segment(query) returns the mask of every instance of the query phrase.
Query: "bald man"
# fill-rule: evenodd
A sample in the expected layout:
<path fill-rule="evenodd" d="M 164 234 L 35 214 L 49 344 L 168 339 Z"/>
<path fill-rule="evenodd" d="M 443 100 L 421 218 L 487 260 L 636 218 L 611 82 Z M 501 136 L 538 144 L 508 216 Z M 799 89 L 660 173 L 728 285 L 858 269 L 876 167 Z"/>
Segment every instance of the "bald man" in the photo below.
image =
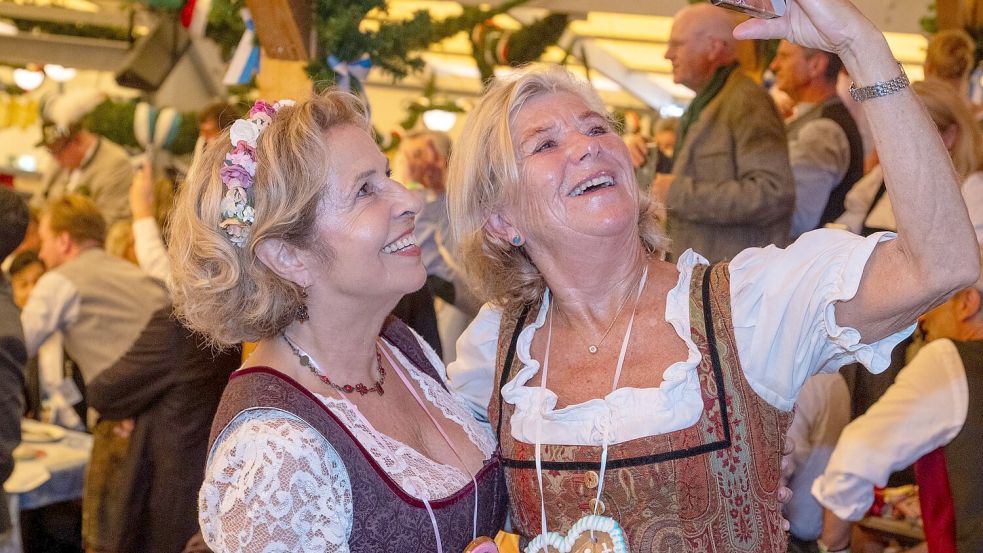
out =
<path fill-rule="evenodd" d="M 772 244 L 787 246 L 790 221 L 794 206 L 794 188 L 783 121 L 774 103 L 766 91 L 743 73 L 737 65 L 737 43 L 732 34 L 736 22 L 730 12 L 705 3 L 685 7 L 674 17 L 666 57 L 672 63 L 674 81 L 697 93 L 679 122 L 672 174 L 657 176 L 652 185 L 652 196 L 667 203 L 673 252 L 676 257 L 691 248 L 713 262 L 732 258 L 745 248 Z"/>

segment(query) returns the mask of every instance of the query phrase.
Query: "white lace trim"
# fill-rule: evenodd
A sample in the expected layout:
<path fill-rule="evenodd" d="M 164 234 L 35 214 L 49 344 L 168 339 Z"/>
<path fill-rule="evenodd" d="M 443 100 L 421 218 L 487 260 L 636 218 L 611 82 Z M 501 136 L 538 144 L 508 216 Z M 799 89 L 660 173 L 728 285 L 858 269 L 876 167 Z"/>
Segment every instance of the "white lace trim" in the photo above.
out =
<path fill-rule="evenodd" d="M 199 499 L 200 522 L 205 540 L 213 550 L 227 552 L 347 552 L 353 517 L 351 486 L 345 465 L 328 441 L 305 422 L 286 412 L 267 408 L 248 410 L 238 414 L 220 436 L 213 447 Z M 421 499 L 434 500 L 452 495 L 471 483 L 471 477 L 457 467 L 436 462 L 403 443 L 377 431 L 353 404 L 344 400 L 315 394 L 348 429 L 394 482 L 410 495 Z M 425 397 L 448 419 L 461 426 L 487 460 L 496 448 L 492 434 L 472 418 L 461 400 L 416 368 L 394 347 L 397 360 L 424 392 Z M 428 354 L 431 363 L 439 367 L 440 359 Z"/>
<path fill-rule="evenodd" d="M 348 474 L 338 454 L 324 438 L 306 423 L 291 414 L 271 409 L 258 409 L 240 412 L 218 439 L 213 449 L 199 496 L 199 519 L 205 541 L 212 550 L 232 553 L 261 551 L 272 553 L 300 551 L 346 553 L 352 526 L 353 504 Z"/>
<path fill-rule="evenodd" d="M 409 368 L 408 373 L 417 383 L 424 393 L 428 401 L 439 408 L 444 417 L 456 423 L 462 427 L 473 444 L 480 449 L 486 459 L 490 458 L 497 446 L 495 439 L 489 429 L 477 423 L 467 407 L 465 401 L 460 395 L 427 376 L 405 357 L 398 348 L 391 348 L 401 366 Z M 430 348 L 424 349 L 432 366 L 440 367 L 442 362 Z"/>

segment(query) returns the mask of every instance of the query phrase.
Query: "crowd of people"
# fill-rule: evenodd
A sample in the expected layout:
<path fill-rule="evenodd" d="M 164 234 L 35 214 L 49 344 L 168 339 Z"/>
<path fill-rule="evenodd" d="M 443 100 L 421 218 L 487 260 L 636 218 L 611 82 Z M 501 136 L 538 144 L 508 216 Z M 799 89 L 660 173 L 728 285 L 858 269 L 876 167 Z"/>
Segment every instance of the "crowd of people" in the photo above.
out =
<path fill-rule="evenodd" d="M 447 134 L 421 130 L 404 137 L 393 163 L 377 148 L 367 108 L 349 92 L 331 90 L 303 101 L 256 102 L 247 113 L 222 102 L 203 111 L 192 164 L 173 197 L 155 158 L 135 167 L 124 150 L 80 124 L 97 95 L 66 96 L 46 107 L 42 135 L 55 163 L 30 207 L 16 191 L 0 187 L 0 311 L 0 481 L 10 476 L 22 417 L 36 418 L 94 435 L 82 500 L 21 519 L 24 551 L 144 552 L 375 551 L 848 552 L 851 534 L 893 472 L 915 464 L 928 552 L 983 551 L 983 480 L 974 469 L 974 446 L 982 436 L 983 306 L 979 237 L 983 228 L 983 134 L 966 89 L 973 42 L 959 33 L 939 33 L 929 46 L 925 81 L 910 84 L 879 31 L 848 0 L 794 0 L 782 18 L 739 22 L 733 13 L 704 3 L 685 7 L 674 18 L 666 54 L 676 81 L 696 94 L 681 118 L 658 121 L 649 137 L 620 131 L 594 89 L 561 67 L 524 67 L 491 82 L 452 146 Z M 740 40 L 782 39 L 771 67 L 778 95 L 751 79 L 738 62 Z M 0 552 L 12 532 L 7 500 L 0 491 Z"/>

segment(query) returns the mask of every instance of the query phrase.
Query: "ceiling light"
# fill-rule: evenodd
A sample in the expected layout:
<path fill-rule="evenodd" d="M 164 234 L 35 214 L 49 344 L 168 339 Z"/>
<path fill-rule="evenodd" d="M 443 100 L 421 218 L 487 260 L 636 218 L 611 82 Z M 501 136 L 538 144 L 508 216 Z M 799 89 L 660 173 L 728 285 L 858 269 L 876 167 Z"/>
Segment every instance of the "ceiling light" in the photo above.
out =
<path fill-rule="evenodd" d="M 20 88 L 26 91 L 31 91 L 39 87 L 42 83 L 45 77 L 44 72 L 20 68 L 13 70 L 13 78 L 16 85 Z"/>
<path fill-rule="evenodd" d="M 66 82 L 72 79 L 76 76 L 77 72 L 74 68 L 69 68 L 56 64 L 46 64 L 44 67 L 44 73 L 49 77 L 57 82 Z"/>
<path fill-rule="evenodd" d="M 424 124 L 427 128 L 433 131 L 446 132 L 453 128 L 456 122 L 457 117 L 456 113 L 443 110 L 435 109 L 423 112 L 422 116 Z"/>

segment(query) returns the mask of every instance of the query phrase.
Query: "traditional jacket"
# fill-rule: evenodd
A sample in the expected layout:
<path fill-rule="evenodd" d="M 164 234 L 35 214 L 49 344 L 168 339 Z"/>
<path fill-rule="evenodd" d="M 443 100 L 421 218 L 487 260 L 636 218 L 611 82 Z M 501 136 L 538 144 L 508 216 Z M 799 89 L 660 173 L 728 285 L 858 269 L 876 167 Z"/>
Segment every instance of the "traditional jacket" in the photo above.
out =
<path fill-rule="evenodd" d="M 717 552 L 784 553 L 787 541 L 777 497 L 784 438 L 793 414 L 770 406 L 751 389 L 740 366 L 730 314 L 729 268 L 721 264 L 708 271 L 704 265 L 694 268 L 690 297 L 692 336 L 703 357 L 698 368 L 704 406 L 700 419 L 692 426 L 674 432 L 627 441 L 609 447 L 600 513 L 617 519 L 626 533 L 629 550 L 639 553 Z M 489 407 L 490 422 L 497 429 L 511 502 L 511 523 L 525 543 L 540 533 L 540 501 L 534 458 L 534 446 L 512 438 L 509 421 L 514 407 L 501 401 L 501 388 L 514 370 L 516 340 L 525 322 L 525 314 L 503 317 L 497 362 L 497 386 Z M 601 449 L 595 446 L 542 446 L 543 481 L 548 529 L 565 533 L 577 519 L 593 512 L 599 477 Z"/>
<path fill-rule="evenodd" d="M 255 408 L 274 408 L 293 414 L 306 422 L 325 437 L 343 461 L 351 483 L 354 517 L 349 546 L 352 553 L 412 552 L 437 552 L 436 540 L 429 515 L 423 502 L 402 490 L 354 437 L 350 430 L 310 392 L 288 377 L 269 368 L 254 367 L 236 372 L 229 382 L 213 423 L 210 445 L 240 411 Z M 475 492 L 473 484 L 469 484 L 452 496 L 429 502 L 441 532 L 443 551 L 462 552 L 472 539 Z M 499 459 L 495 454 L 475 476 L 480 501 L 477 534 L 493 537 L 503 527 L 506 513 L 506 490 Z M 398 319 L 390 318 L 381 334 L 405 355 L 418 369 L 439 382 L 440 378 L 419 346 L 416 338 Z"/>
<path fill-rule="evenodd" d="M 983 341 L 954 341 L 965 369 L 969 407 L 964 425 L 952 441 L 919 459 L 915 465 L 926 538 L 931 553 L 971 553 L 983 551 L 983 481 L 979 467 L 979 445 L 983 432 L 983 408 L 979 408 L 983 394 Z"/>

